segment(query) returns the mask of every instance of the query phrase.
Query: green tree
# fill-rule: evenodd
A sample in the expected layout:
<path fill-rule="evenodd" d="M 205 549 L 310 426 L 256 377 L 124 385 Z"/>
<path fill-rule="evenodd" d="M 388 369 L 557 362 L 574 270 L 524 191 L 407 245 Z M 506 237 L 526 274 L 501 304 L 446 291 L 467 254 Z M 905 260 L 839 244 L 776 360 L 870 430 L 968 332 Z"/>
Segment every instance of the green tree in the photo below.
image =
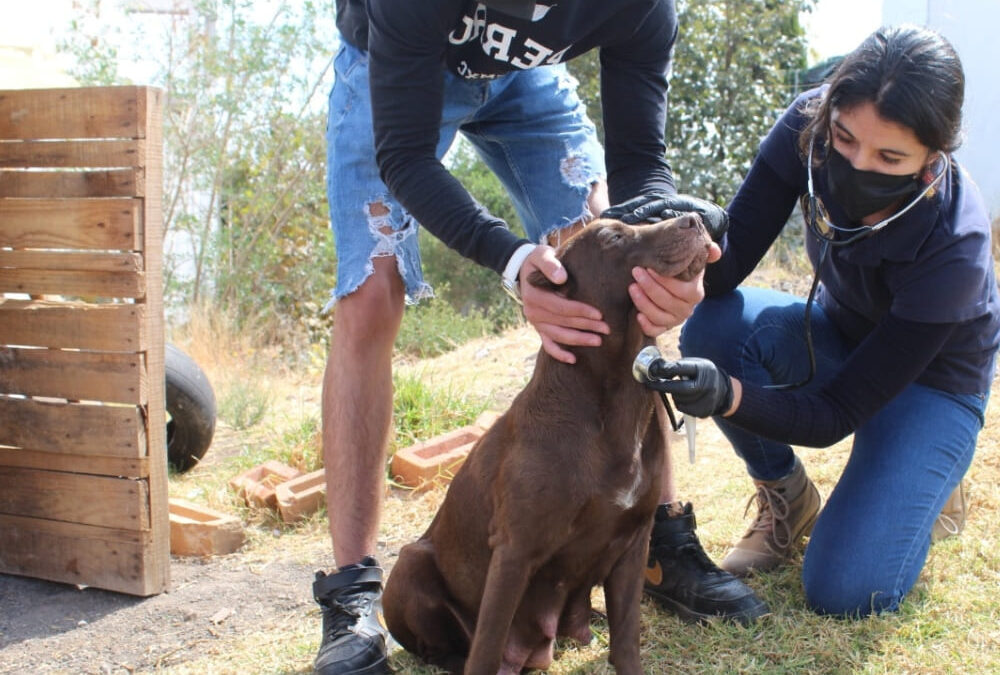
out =
<path fill-rule="evenodd" d="M 680 190 L 725 204 L 732 198 L 756 153 L 760 141 L 789 102 L 788 73 L 805 66 L 806 50 L 804 31 L 799 22 L 800 13 L 811 9 L 814 0 L 678 0 L 680 35 L 675 54 L 666 135 L 667 155 L 675 169 Z"/>
<path fill-rule="evenodd" d="M 666 130 L 667 157 L 673 167 L 679 190 L 724 204 L 732 197 L 756 153 L 758 144 L 789 101 L 788 74 L 805 66 L 806 52 L 804 32 L 798 20 L 801 12 L 810 11 L 815 0 L 678 0 L 679 36 L 675 49 Z M 568 67 L 581 84 L 578 90 L 598 128 L 603 131 L 600 117 L 599 62 L 596 51 L 569 62 Z"/>
<path fill-rule="evenodd" d="M 333 281 L 334 266 L 325 195 L 325 94 L 332 82 L 333 0 L 280 3 L 267 17 L 249 0 L 192 0 L 172 15 L 131 12 L 128 30 L 103 20 L 96 0 L 75 22 L 73 36 L 63 48 L 77 56 L 76 77 L 86 84 L 128 83 L 122 73 L 138 63 L 150 72 L 147 82 L 165 88 L 164 133 L 164 210 L 167 241 L 165 269 L 169 302 L 178 307 L 201 302 L 215 303 L 264 333 L 283 336 L 306 323 L 317 329 L 318 309 Z"/>

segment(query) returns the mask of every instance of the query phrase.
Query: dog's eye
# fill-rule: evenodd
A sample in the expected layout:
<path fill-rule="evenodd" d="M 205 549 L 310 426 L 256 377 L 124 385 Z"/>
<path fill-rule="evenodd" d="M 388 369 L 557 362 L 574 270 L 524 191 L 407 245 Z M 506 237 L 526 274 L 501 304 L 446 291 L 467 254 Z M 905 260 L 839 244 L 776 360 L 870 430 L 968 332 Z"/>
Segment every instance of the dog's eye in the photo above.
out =
<path fill-rule="evenodd" d="M 624 233 L 617 229 L 608 228 L 601 232 L 601 241 L 605 246 L 614 245 L 622 241 L 625 237 Z"/>

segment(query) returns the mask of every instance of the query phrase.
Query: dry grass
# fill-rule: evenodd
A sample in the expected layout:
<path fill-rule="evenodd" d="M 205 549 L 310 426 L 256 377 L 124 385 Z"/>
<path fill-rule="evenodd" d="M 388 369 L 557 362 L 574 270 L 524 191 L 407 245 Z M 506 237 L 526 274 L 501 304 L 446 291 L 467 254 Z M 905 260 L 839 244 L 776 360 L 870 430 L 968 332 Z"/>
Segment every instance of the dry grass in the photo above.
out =
<path fill-rule="evenodd" d="M 990 406 L 976 457 L 968 476 L 971 515 L 963 535 L 935 544 L 916 587 L 899 614 L 852 621 L 817 616 L 806 610 L 797 565 L 748 580 L 773 609 L 773 615 L 748 628 L 724 624 L 688 625 L 662 612 L 648 600 L 643 603 L 643 662 L 647 673 L 1000 673 L 1000 528 L 1000 411 L 994 401 Z M 203 467 L 172 481 L 171 493 L 238 510 L 257 528 L 244 554 L 265 561 L 271 556 L 313 557 L 317 567 L 330 566 L 324 513 L 296 527 L 284 527 L 267 515 L 240 507 L 224 487 L 234 458 L 243 455 L 250 461 L 273 453 L 283 430 L 318 412 L 319 367 L 307 367 L 296 372 L 265 365 L 273 355 L 232 351 L 230 357 L 212 349 L 195 355 L 213 378 L 237 372 L 272 392 L 272 408 L 260 428 L 239 434 L 226 434 L 232 447 L 212 448 Z M 712 423 L 704 422 L 698 428 L 698 458 L 689 465 L 684 440 L 674 444 L 676 476 L 682 496 L 695 504 L 701 540 L 712 557 L 718 560 L 746 526 L 741 514 L 751 486 L 742 466 Z M 431 386 L 445 386 L 478 398 L 494 409 L 502 409 L 530 374 L 538 342 L 531 330 L 522 327 L 497 338 L 477 340 L 434 360 L 398 364 L 399 371 L 417 374 Z M 165 670 L 176 673 L 309 672 L 319 637 L 318 611 L 286 618 L 282 630 L 243 636 L 238 642 L 214 643 L 211 654 Z M 442 490 L 413 494 L 388 487 L 379 545 L 383 563 L 390 568 L 400 546 L 418 536 L 430 521 L 443 496 Z M 562 642 L 552 673 L 612 673 L 607 663 L 607 625 L 594 623 L 594 639 L 586 648 Z M 824 450 L 802 449 L 800 454 L 824 497 L 829 494 L 848 456 L 848 440 Z M 434 673 L 400 651 L 391 660 L 398 673 Z M 266 536 L 270 528 L 284 528 L 281 538 Z"/>

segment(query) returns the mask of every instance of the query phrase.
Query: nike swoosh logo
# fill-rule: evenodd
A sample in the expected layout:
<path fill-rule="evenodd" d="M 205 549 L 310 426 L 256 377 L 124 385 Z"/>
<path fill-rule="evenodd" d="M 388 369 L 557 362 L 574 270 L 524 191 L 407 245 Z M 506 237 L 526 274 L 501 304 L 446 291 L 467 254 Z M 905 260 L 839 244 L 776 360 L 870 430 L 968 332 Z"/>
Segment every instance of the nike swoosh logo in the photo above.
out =
<path fill-rule="evenodd" d="M 644 573 L 647 583 L 654 586 L 659 586 L 663 580 L 663 572 L 659 562 L 657 561 L 651 567 L 647 566 Z"/>

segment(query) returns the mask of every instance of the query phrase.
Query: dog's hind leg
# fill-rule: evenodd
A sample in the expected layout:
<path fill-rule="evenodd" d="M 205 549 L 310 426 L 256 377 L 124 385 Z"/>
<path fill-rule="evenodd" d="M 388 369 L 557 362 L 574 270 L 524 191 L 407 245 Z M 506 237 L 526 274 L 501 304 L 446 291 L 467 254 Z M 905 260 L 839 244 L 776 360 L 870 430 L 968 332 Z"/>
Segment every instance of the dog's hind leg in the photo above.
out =
<path fill-rule="evenodd" d="M 408 651 L 453 673 L 462 673 L 471 638 L 471 627 L 468 619 L 463 617 L 460 609 L 453 603 L 448 589 L 435 562 L 433 550 L 429 541 L 423 539 L 402 547 L 399 558 L 393 567 L 387 581 L 383 596 L 383 609 L 388 629 L 394 638 Z"/>
<path fill-rule="evenodd" d="M 581 644 L 588 644 L 592 637 L 590 623 L 592 608 L 590 597 L 590 586 L 583 586 L 578 589 L 568 598 L 559 621 L 558 630 L 558 635 L 569 637 Z"/>

